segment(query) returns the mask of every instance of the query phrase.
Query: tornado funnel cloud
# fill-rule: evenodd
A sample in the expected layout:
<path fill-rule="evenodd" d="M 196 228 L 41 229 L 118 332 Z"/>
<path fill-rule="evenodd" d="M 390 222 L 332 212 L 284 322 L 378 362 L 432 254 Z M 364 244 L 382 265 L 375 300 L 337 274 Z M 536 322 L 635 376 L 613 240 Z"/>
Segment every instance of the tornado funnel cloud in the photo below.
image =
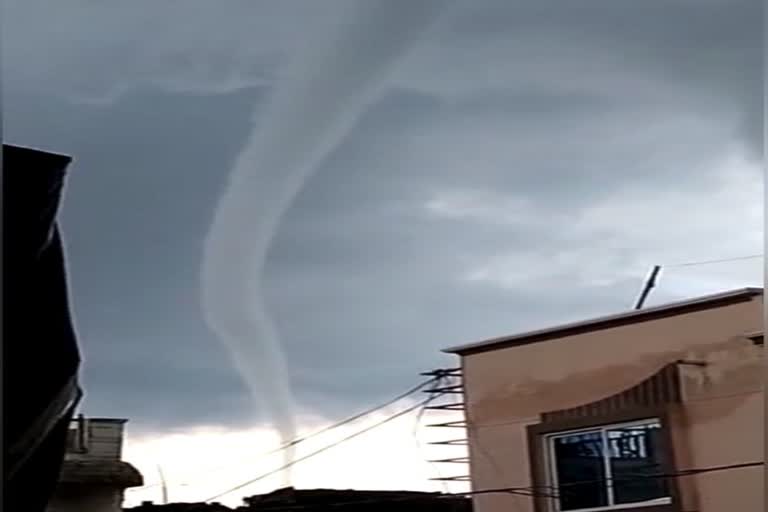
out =
<path fill-rule="evenodd" d="M 360 116 L 380 92 L 394 66 L 423 35 L 445 8 L 447 0 L 326 0 L 327 7 L 337 14 L 321 27 L 313 27 L 306 33 L 297 33 L 301 43 L 275 85 L 273 94 L 237 159 L 217 208 L 205 243 L 201 275 L 203 312 L 208 326 L 230 352 L 236 367 L 250 390 L 270 415 L 285 444 L 296 438 L 294 406 L 286 361 L 278 334 L 265 307 L 262 288 L 262 278 L 266 257 L 281 218 L 308 178 L 351 129 Z M 285 451 L 286 464 L 294 459 L 293 447 Z M 290 484 L 290 475 L 286 473 L 286 484 Z"/>

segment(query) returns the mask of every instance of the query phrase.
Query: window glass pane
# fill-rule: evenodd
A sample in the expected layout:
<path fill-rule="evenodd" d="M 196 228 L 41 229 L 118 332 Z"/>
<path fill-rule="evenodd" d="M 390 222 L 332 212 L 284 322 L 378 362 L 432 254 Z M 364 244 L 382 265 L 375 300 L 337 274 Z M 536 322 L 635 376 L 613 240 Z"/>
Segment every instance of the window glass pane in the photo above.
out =
<path fill-rule="evenodd" d="M 599 507 L 608 505 L 608 501 L 602 433 L 598 432 L 585 432 L 560 436 L 551 439 L 555 470 L 559 494 L 560 510 L 565 511 Z"/>
<path fill-rule="evenodd" d="M 669 497 L 666 482 L 663 478 L 650 478 L 648 476 L 664 472 L 661 463 L 660 443 L 661 425 L 657 422 L 647 424 L 608 429 L 607 434 L 612 480 L 614 503 L 619 504 L 639 503 Z"/>

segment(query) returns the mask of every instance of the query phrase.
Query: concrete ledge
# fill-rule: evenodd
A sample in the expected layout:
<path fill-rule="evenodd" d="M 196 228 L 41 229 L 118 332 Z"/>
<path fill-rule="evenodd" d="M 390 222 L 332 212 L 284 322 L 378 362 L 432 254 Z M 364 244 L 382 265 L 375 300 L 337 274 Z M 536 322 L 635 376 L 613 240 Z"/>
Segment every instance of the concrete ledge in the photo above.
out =
<path fill-rule="evenodd" d="M 65 460 L 59 480 L 59 485 L 105 484 L 112 485 L 122 488 L 137 487 L 143 485 L 143 478 L 139 471 L 130 464 L 120 460 Z"/>

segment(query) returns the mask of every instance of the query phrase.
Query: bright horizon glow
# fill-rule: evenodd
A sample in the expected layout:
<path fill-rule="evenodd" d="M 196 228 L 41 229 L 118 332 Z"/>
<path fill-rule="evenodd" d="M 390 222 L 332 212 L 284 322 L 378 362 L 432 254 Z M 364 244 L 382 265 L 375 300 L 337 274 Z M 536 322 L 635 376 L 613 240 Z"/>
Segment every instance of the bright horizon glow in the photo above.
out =
<path fill-rule="evenodd" d="M 201 427 L 168 434 L 127 435 L 123 459 L 132 464 L 144 475 L 145 485 L 154 487 L 126 490 L 124 507 L 138 506 L 143 501 L 162 502 L 162 489 L 158 470 L 161 466 L 167 482 L 169 502 L 199 502 L 282 465 L 282 452 L 262 456 L 278 446 L 280 437 L 276 430 L 267 427 L 239 430 L 211 427 Z M 457 432 L 422 428 L 425 424 L 456 419 L 456 415 L 430 411 L 421 419 L 418 437 L 414 435 L 417 412 L 413 412 L 309 459 L 293 466 L 293 485 L 299 489 L 321 488 L 379 490 L 446 491 L 446 485 L 429 479 L 437 476 L 435 467 L 426 460 L 466 456 L 465 447 L 428 446 L 427 442 L 455 437 Z M 297 459 L 383 419 L 408 405 L 400 405 L 297 445 Z M 242 505 L 242 498 L 271 492 L 282 487 L 282 474 L 278 473 L 215 501 L 234 507 Z M 308 418 L 301 422 L 300 435 L 310 434 L 329 423 Z M 437 468 L 443 476 L 465 474 L 468 470 L 465 465 L 455 464 Z M 461 492 L 467 490 L 466 483 L 452 483 L 447 486 L 449 492 Z"/>

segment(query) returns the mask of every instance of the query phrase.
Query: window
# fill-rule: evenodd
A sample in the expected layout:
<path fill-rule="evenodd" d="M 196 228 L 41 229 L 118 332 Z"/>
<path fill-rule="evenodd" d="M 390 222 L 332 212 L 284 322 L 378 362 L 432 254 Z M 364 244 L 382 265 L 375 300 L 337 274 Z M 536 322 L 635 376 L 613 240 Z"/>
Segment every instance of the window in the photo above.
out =
<path fill-rule="evenodd" d="M 559 512 L 616 510 L 671 503 L 670 493 L 665 479 L 651 477 L 663 473 L 661 441 L 661 422 L 655 419 L 563 432 L 551 433 L 544 436 L 550 485 L 559 491 L 553 509 Z"/>

